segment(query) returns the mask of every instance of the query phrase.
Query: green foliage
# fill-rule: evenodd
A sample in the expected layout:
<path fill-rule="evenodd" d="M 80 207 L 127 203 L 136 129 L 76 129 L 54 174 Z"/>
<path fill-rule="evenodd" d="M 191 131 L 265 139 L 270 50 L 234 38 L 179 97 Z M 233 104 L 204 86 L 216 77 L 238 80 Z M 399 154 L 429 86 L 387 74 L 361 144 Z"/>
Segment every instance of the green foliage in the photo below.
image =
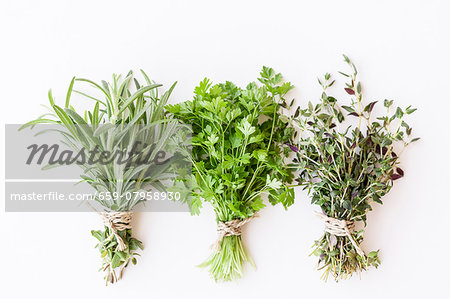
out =
<path fill-rule="evenodd" d="M 385 100 L 384 104 L 387 114 L 373 119 L 372 112 L 377 102 L 372 102 L 363 106 L 361 84 L 357 80 L 357 69 L 345 55 L 345 60 L 352 70 L 352 75 L 343 74 L 351 81 L 346 83 L 345 90 L 352 100 L 349 106 L 339 106 L 336 99 L 328 94 L 327 90 L 334 82 L 329 73 L 319 82 L 323 88 L 320 104 L 313 105 L 310 101 L 306 109 L 297 109 L 295 121 L 300 129 L 297 157 L 294 161 L 298 166 L 300 172 L 297 181 L 309 191 L 313 204 L 317 204 L 327 216 L 348 221 L 363 221 L 366 225 L 366 216 L 373 202 L 382 203 L 382 197 L 390 191 L 394 180 L 404 177 L 404 172 L 399 166 L 399 153 L 409 144 L 418 138 L 411 139 L 411 127 L 403 120 L 405 116 L 416 111 L 410 107 L 403 110 L 399 107 L 392 109 L 393 101 Z M 336 280 L 346 278 L 371 266 L 377 267 L 379 262 L 377 250 L 363 257 L 358 256 L 347 236 L 337 237 L 326 233 L 314 244 L 314 254 L 319 256 L 320 269 L 324 269 L 324 279 L 331 273 Z M 351 233 L 358 244 L 363 241 L 363 230 Z M 345 123 L 345 114 L 352 119 Z"/>
<path fill-rule="evenodd" d="M 99 249 L 104 264 L 100 270 L 106 272 L 105 280 L 107 282 L 113 283 L 121 279 L 124 268 L 128 266 L 131 261 L 133 264 L 137 264 L 136 256 L 140 255 L 134 251 L 139 249 L 143 250 L 142 242 L 137 239 L 132 237 L 132 233 L 130 229 L 117 232 L 128 247 L 122 251 L 117 250 L 117 242 L 113 233 L 109 227 L 105 226 L 103 230 L 92 230 L 91 233 L 99 242 L 95 247 Z M 115 270 L 117 267 L 119 271 L 117 274 Z"/>
<path fill-rule="evenodd" d="M 287 118 L 282 113 L 283 107 L 287 108 L 284 97 L 293 87 L 290 83 L 282 83 L 282 75 L 270 68 L 264 67 L 258 79 L 262 85 L 252 82 L 245 88 L 238 87 L 230 82 L 213 85 L 209 79 L 205 79 L 195 88 L 193 100 L 174 105 L 168 105 L 166 109 L 183 122 L 192 126 L 193 135 L 192 142 L 192 155 L 187 155 L 193 166 L 191 181 L 193 191 L 189 203 L 192 213 L 198 213 L 203 201 L 210 203 L 216 212 L 217 221 L 224 222 L 236 219 L 246 219 L 265 207 L 261 196 L 267 193 L 271 204 L 281 203 L 286 208 L 294 202 L 293 188 L 287 185 L 292 182 L 293 176 L 285 161 L 290 151 L 285 142 L 290 144 L 295 130 L 288 125 Z M 230 280 L 241 276 L 243 264 L 249 260 L 243 252 L 240 236 L 234 236 L 233 241 L 229 241 L 230 237 L 224 237 L 222 244 L 228 246 L 206 263 L 210 268 L 212 276 L 217 280 Z"/>
<path fill-rule="evenodd" d="M 118 211 L 131 211 L 136 205 L 146 200 L 140 196 L 151 187 L 160 190 L 163 186 L 162 181 L 174 176 L 170 170 L 171 162 L 156 166 L 154 159 L 158 151 L 149 146 L 159 149 L 165 149 L 169 142 L 169 137 L 174 133 L 176 121 L 166 118 L 164 108 L 175 84 L 159 98 L 157 89 L 160 85 L 151 81 L 145 73 L 141 71 L 146 83 L 142 85 L 133 77 L 132 71 L 124 79 L 119 75 L 113 75 L 111 84 L 103 81 L 99 84 L 88 79 L 73 78 L 70 83 L 63 109 L 56 104 L 51 91 L 49 91 L 50 112 L 24 125 L 21 129 L 43 123 L 60 125 L 61 129 L 49 129 L 60 133 L 64 143 L 76 152 L 83 150 L 87 152 L 97 151 L 95 159 L 99 159 L 103 153 L 128 153 L 129 163 L 118 163 L 113 159 L 105 163 L 76 162 L 84 171 L 81 178 L 96 190 L 96 200 L 105 212 Z M 134 251 L 142 247 L 141 241 L 131 237 L 131 230 L 119 232 L 127 247 L 126 251 L 116 251 L 117 243 L 114 236 L 106 226 L 104 231 L 92 231 L 92 235 L 98 239 L 98 244 L 104 264 L 102 268 L 106 273 L 106 281 L 112 283 L 120 279 L 123 268 L 131 262 L 136 263 Z M 79 114 L 70 103 L 74 92 L 95 103 L 93 108 Z M 76 83 L 86 83 L 94 88 L 104 99 L 75 90 Z M 120 275 L 116 275 L 114 269 L 120 266 Z M 141 163 L 142 156 L 146 158 L 145 163 Z"/>

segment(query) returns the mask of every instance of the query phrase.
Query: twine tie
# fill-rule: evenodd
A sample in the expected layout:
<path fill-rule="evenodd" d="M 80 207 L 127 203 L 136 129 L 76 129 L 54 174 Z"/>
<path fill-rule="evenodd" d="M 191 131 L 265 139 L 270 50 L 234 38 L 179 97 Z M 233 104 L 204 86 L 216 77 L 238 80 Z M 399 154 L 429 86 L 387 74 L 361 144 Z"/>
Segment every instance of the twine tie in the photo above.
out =
<path fill-rule="evenodd" d="M 365 256 L 363 251 L 358 244 L 354 239 L 351 233 L 354 231 L 354 221 L 341 220 L 330 217 L 322 213 L 316 212 L 316 215 L 323 221 L 325 226 L 324 231 L 336 236 L 347 236 L 359 255 L 363 258 Z"/>
<path fill-rule="evenodd" d="M 218 222 L 217 227 L 218 237 L 214 245 L 214 249 L 219 252 L 221 248 L 221 243 L 224 237 L 228 236 L 232 236 L 234 235 L 238 236 L 242 234 L 241 229 L 242 227 L 253 219 L 259 216 L 258 214 L 254 214 L 253 216 L 246 218 L 242 220 L 238 219 L 236 219 L 224 222 Z"/>
<path fill-rule="evenodd" d="M 102 215 L 101 216 L 105 225 L 110 228 L 116 238 L 118 245 L 117 247 L 119 251 L 124 251 L 127 247 L 125 243 L 118 233 L 118 231 L 122 231 L 127 229 L 131 229 L 132 212 L 103 212 L 98 214 Z"/>

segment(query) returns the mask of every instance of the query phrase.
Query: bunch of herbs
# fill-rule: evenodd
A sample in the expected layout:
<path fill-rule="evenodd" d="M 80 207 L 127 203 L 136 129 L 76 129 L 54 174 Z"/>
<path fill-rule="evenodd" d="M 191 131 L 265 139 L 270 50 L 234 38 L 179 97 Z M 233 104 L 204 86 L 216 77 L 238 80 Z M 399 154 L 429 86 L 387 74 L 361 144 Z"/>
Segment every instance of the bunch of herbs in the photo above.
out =
<path fill-rule="evenodd" d="M 288 82 L 282 83 L 282 75 L 265 66 L 261 71 L 259 81 L 262 85 L 252 82 L 243 89 L 230 82 L 213 85 L 209 79 L 205 79 L 195 88 L 193 100 L 174 105 L 168 105 L 167 110 L 184 123 L 192 126 L 193 135 L 192 142 L 192 155 L 187 156 L 193 166 L 191 183 L 193 191 L 189 203 L 192 213 L 198 214 L 204 200 L 214 207 L 217 222 L 225 222 L 236 219 L 243 220 L 252 216 L 265 207 L 262 195 L 268 194 L 269 201 L 273 204 L 281 203 L 286 208 L 294 201 L 294 192 L 292 187 L 288 185 L 294 179 L 291 170 L 287 167 L 286 160 L 290 150 L 286 143 L 290 143 L 293 137 L 294 129 L 288 125 L 288 119 L 281 111 L 288 107 L 284 97 L 294 87 Z M 243 276 L 243 268 L 246 262 L 255 265 L 242 242 L 241 235 L 224 236 L 220 244 L 220 250 L 215 252 L 200 266 L 209 268 L 210 275 L 217 281 L 229 281 Z"/>
<path fill-rule="evenodd" d="M 142 86 L 133 76 L 132 71 L 124 78 L 119 75 L 113 75 L 111 84 L 104 81 L 99 83 L 83 78 L 73 78 L 67 92 L 64 108 L 56 104 L 50 89 L 48 95 L 50 105 L 49 112 L 26 124 L 21 129 L 39 124 L 54 124 L 58 128 L 49 130 L 58 131 L 63 138 L 62 142 L 75 151 L 96 152 L 94 158 L 99 160 L 107 153 L 122 153 L 127 155 L 128 163 L 121 163 L 104 156 L 102 160 L 109 162 L 98 163 L 76 162 L 85 171 L 81 177 L 83 182 L 90 184 L 95 190 L 95 199 L 104 212 L 128 212 L 147 199 L 141 196 L 152 187 L 161 191 L 165 190 L 163 182 L 172 177 L 169 163 L 155 166 L 154 159 L 158 149 L 163 149 L 168 145 L 170 137 L 176 129 L 173 121 L 167 118 L 164 108 L 175 85 L 162 95 L 157 95 L 160 84 L 156 84 L 142 71 L 146 83 Z M 121 278 L 123 269 L 131 263 L 136 264 L 137 249 L 143 249 L 142 242 L 132 236 L 132 229 L 127 229 L 117 232 L 124 242 L 127 249 L 121 251 L 118 247 L 118 241 L 111 227 L 105 224 L 103 230 L 92 230 L 92 234 L 98 241 L 97 247 L 103 260 L 103 264 L 100 270 L 105 271 L 105 281 L 113 283 Z M 93 109 L 84 111 L 81 116 L 71 104 L 71 98 L 74 93 L 94 102 Z M 75 89 L 75 83 L 86 83 L 98 91 L 93 95 Z M 56 165 L 48 165 L 48 169 Z M 38 133 L 45 133 L 47 129 Z M 103 96 L 98 98 L 97 93 Z"/>
<path fill-rule="evenodd" d="M 378 102 L 376 101 L 364 104 L 361 83 L 357 81 L 357 68 L 344 54 L 345 61 L 351 69 L 351 74 L 340 73 L 349 80 L 345 87 L 345 91 L 351 98 L 351 105 L 339 105 L 336 98 L 328 94 L 329 88 L 335 83 L 327 73 L 319 82 L 323 89 L 320 103 L 314 105 L 310 102 L 305 109 L 297 109 L 294 116 L 294 123 L 298 125 L 300 132 L 296 148 L 297 156 L 294 160 L 300 171 L 297 180 L 299 184 L 309 191 L 312 203 L 318 205 L 326 216 L 341 220 L 366 223 L 368 211 L 372 210 L 372 203 L 382 204 L 382 199 L 391 189 L 394 181 L 404 176 L 404 172 L 399 166 L 399 157 L 404 148 L 419 138 L 411 138 L 412 129 L 405 121 L 405 117 L 417 110 L 410 106 L 405 109 L 399 107 L 393 108 L 393 100 L 384 100 L 383 104 L 386 112 L 381 116 L 375 117 L 372 112 Z M 319 257 L 319 268 L 324 270 L 322 277 L 326 280 L 330 274 L 337 280 L 344 279 L 371 266 L 377 267 L 380 262 L 377 251 L 373 251 L 366 255 L 359 255 L 347 236 L 336 236 L 326 232 L 319 240 L 315 241 L 313 254 Z M 363 240 L 363 229 L 351 232 L 353 238 L 359 245 Z M 353 119 L 346 120 L 346 116 Z"/>

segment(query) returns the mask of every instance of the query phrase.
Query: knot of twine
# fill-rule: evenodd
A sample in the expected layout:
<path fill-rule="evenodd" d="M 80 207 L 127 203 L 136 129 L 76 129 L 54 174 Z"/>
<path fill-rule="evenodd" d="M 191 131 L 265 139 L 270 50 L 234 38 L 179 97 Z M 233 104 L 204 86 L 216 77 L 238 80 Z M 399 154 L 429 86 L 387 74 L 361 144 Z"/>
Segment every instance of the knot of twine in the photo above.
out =
<path fill-rule="evenodd" d="M 330 217 L 322 213 L 316 212 L 316 215 L 323 221 L 325 226 L 324 231 L 336 236 L 347 236 L 359 255 L 363 258 L 365 256 L 363 251 L 358 244 L 354 239 L 351 233 L 354 229 L 354 221 L 341 220 Z"/>
<path fill-rule="evenodd" d="M 115 236 L 118 243 L 118 250 L 121 251 L 125 250 L 127 247 L 123 240 L 118 233 L 118 231 L 122 231 L 127 229 L 131 229 L 132 212 L 103 212 L 98 214 L 102 215 L 101 216 L 105 225 L 109 227 Z"/>
<path fill-rule="evenodd" d="M 221 243 L 224 237 L 229 236 L 236 235 L 238 236 L 242 234 L 241 229 L 242 227 L 253 219 L 260 216 L 258 214 L 254 214 L 254 215 L 248 218 L 242 219 L 244 220 L 237 219 L 224 222 L 218 222 L 217 227 L 218 237 L 213 247 L 216 251 L 220 251 L 221 247 Z"/>

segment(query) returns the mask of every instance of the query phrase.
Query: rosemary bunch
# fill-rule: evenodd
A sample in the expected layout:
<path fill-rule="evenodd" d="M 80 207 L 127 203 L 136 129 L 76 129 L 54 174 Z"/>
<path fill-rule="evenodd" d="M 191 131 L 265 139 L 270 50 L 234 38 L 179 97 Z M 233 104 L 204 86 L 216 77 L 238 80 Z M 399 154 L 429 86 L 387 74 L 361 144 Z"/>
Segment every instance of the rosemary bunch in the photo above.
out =
<path fill-rule="evenodd" d="M 101 270 L 105 271 L 105 282 L 113 283 L 122 278 L 123 269 L 131 263 L 136 264 L 137 249 L 143 249 L 142 242 L 132 236 L 131 221 L 131 211 L 139 204 L 145 201 L 144 192 L 152 188 L 164 189 L 162 182 L 172 177 L 170 169 L 171 161 L 164 164 L 155 164 L 156 149 L 164 149 L 176 127 L 173 121 L 166 117 L 164 108 L 175 84 L 159 98 L 158 89 L 161 85 L 153 83 L 142 70 L 146 82 L 142 86 L 133 76 L 132 71 L 124 78 L 119 75 L 113 75 L 111 84 L 103 81 L 99 84 L 87 79 L 73 77 L 71 81 L 63 108 L 56 104 L 50 90 L 48 94 L 50 105 L 50 112 L 26 124 L 22 128 L 39 124 L 54 124 L 64 143 L 77 152 L 90 153 L 89 161 L 72 161 L 83 169 L 82 181 L 91 185 L 95 190 L 95 200 L 101 208 L 100 214 L 106 224 L 102 230 L 92 230 L 92 234 L 98 241 L 97 247 L 100 252 L 103 263 Z M 70 103 L 73 93 L 94 101 L 94 107 L 79 114 Z M 103 98 L 75 90 L 75 83 L 86 83 L 96 89 L 97 94 L 101 94 Z M 119 154 L 119 161 L 113 154 Z"/>
<path fill-rule="evenodd" d="M 398 167 L 400 154 L 406 146 L 419 139 L 411 137 L 411 127 L 405 122 L 404 117 L 416 111 L 410 106 L 405 109 L 398 107 L 393 109 L 393 100 L 384 100 L 385 114 L 375 118 L 372 113 L 377 101 L 364 105 L 361 84 L 357 80 L 357 70 L 353 63 L 344 55 L 345 60 L 352 70 L 351 74 L 340 73 L 350 80 L 345 87 L 346 93 L 352 97 L 350 106 L 339 105 L 336 99 L 327 93 L 334 81 L 328 73 L 319 82 L 323 89 L 320 103 L 313 105 L 310 101 L 306 109 L 298 108 L 294 116 L 301 133 L 296 147 L 297 157 L 294 161 L 300 169 L 298 181 L 310 193 L 312 203 L 320 206 L 323 214 L 319 215 L 325 221 L 326 227 L 324 235 L 315 242 L 313 253 L 319 257 L 319 268 L 324 270 L 322 277 L 326 280 L 330 274 L 338 281 L 367 269 L 371 266 L 377 267 L 380 262 L 377 251 L 373 251 L 366 255 L 359 247 L 363 239 L 363 230 L 353 231 L 354 222 L 362 221 L 366 225 L 366 216 L 373 203 L 382 203 L 382 197 L 387 194 L 392 187 L 394 181 L 404 176 L 404 171 Z M 344 112 L 352 119 L 346 122 Z"/>
<path fill-rule="evenodd" d="M 213 85 L 209 79 L 205 79 L 195 88 L 193 100 L 174 105 L 167 106 L 167 110 L 183 122 L 192 126 L 193 135 L 192 142 L 192 155 L 188 156 L 193 166 L 191 183 L 193 191 L 189 203 L 192 213 L 199 213 L 203 200 L 211 204 L 215 212 L 218 225 L 219 237 L 212 255 L 200 266 L 209 268 L 210 275 L 217 281 L 229 281 L 243 276 L 243 268 L 246 263 L 254 264 L 241 240 L 240 227 L 254 217 L 258 211 L 265 207 L 262 196 L 267 193 L 271 204 L 281 203 L 286 207 L 292 204 L 294 199 L 293 189 L 285 184 L 291 182 L 293 178 L 291 171 L 286 165 L 285 158 L 289 153 L 289 148 L 284 144 L 291 142 L 294 129 L 288 125 L 288 118 L 281 114 L 282 107 L 287 107 L 284 97 L 293 86 L 289 83 L 282 83 L 282 74 L 276 74 L 273 69 L 264 67 L 260 74 L 261 86 L 253 82 L 243 89 L 230 82 Z"/>

